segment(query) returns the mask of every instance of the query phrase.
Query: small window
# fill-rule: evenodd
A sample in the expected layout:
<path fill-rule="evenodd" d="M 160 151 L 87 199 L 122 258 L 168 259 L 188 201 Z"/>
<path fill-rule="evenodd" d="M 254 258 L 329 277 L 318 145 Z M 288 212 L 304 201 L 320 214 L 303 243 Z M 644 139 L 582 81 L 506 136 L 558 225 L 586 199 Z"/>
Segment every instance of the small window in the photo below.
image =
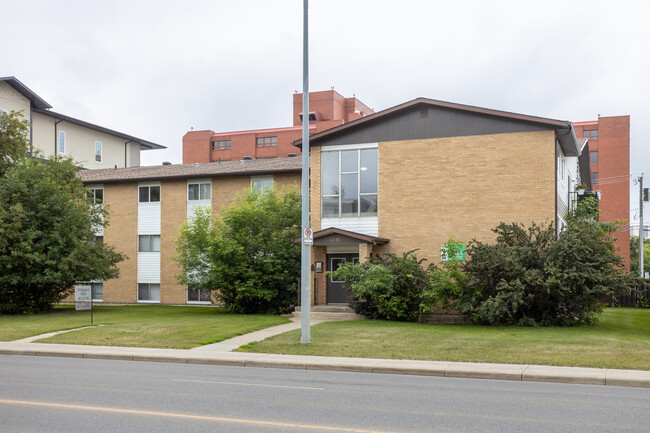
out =
<path fill-rule="evenodd" d="M 251 177 L 251 186 L 252 190 L 259 192 L 263 192 L 267 190 L 272 189 L 274 181 L 273 176 L 265 176 L 261 177 Z"/>
<path fill-rule="evenodd" d="M 590 165 L 597 165 L 598 163 L 598 152 L 590 152 Z"/>
<path fill-rule="evenodd" d="M 100 141 L 95 141 L 95 161 L 101 163 L 102 161 L 102 142 Z"/>
<path fill-rule="evenodd" d="M 58 134 L 58 152 L 62 154 L 66 154 L 66 135 L 65 131 L 59 131 Z"/>
<path fill-rule="evenodd" d="M 257 138 L 257 147 L 273 147 L 277 146 L 277 138 L 278 137 L 274 136 L 273 137 L 269 137 Z"/>
<path fill-rule="evenodd" d="M 160 252 L 161 244 L 161 239 L 160 235 L 139 235 L 139 243 L 138 252 Z"/>
<path fill-rule="evenodd" d="M 160 284 L 144 283 L 138 283 L 138 301 L 147 301 L 160 302 Z"/>
<path fill-rule="evenodd" d="M 192 201 L 195 200 L 209 200 L 211 197 L 211 184 L 208 182 L 204 182 L 200 183 L 194 183 L 188 184 L 188 200 Z"/>
<path fill-rule="evenodd" d="M 93 301 L 103 301 L 103 282 L 93 282 L 95 283 L 91 283 L 91 292 Z"/>
<path fill-rule="evenodd" d="M 87 194 L 90 201 L 94 204 L 99 204 L 103 202 L 103 188 L 92 188 L 92 187 L 88 189 L 88 193 Z"/>
<path fill-rule="evenodd" d="M 201 288 L 196 288 L 188 285 L 187 290 L 187 302 L 211 302 L 211 294 L 210 290 Z"/>
<path fill-rule="evenodd" d="M 220 140 L 212 142 L 212 149 L 215 150 L 227 150 L 231 149 L 231 140 Z"/>
<path fill-rule="evenodd" d="M 346 258 L 331 258 L 330 265 L 330 270 L 331 272 L 335 272 L 342 265 L 346 264 Z M 330 281 L 333 282 L 344 282 L 342 281 L 334 280 L 332 276 L 330 276 Z"/>
<path fill-rule="evenodd" d="M 584 130 L 583 135 L 583 137 L 588 138 L 592 140 L 597 140 L 598 138 L 598 130 L 596 129 L 593 129 L 589 130 Z"/>
<path fill-rule="evenodd" d="M 594 188 L 597 186 L 598 182 L 598 173 L 596 172 L 592 172 L 591 174 L 591 178 L 592 188 Z"/>
<path fill-rule="evenodd" d="M 139 186 L 139 202 L 143 203 L 146 202 L 160 202 L 160 186 Z"/>
<path fill-rule="evenodd" d="M 95 239 L 95 244 L 103 244 L 104 242 L 103 236 L 96 236 Z"/>

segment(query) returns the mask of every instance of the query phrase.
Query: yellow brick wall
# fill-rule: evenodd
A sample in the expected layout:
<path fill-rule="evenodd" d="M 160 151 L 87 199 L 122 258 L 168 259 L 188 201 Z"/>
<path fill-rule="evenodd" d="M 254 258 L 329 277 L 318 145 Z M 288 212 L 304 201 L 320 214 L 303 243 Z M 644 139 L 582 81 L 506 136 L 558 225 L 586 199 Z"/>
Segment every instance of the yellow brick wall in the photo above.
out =
<path fill-rule="evenodd" d="M 119 264 L 120 278 L 104 281 L 104 302 L 137 302 L 137 183 L 129 183 L 127 184 L 104 184 L 104 202 L 109 211 L 108 225 L 104 230 L 104 242 L 114 246 L 116 250 L 128 256 L 128 258 Z"/>
<path fill-rule="evenodd" d="M 501 222 L 538 223 L 554 222 L 555 206 L 555 135 L 553 131 L 502 134 L 380 143 L 378 160 L 379 180 L 379 236 L 391 240 L 381 251 L 400 253 L 419 247 L 419 256 L 435 263 L 439 261 L 440 246 L 451 236 L 465 243 L 474 238 L 483 241 L 493 241 L 496 235 L 490 230 Z"/>
<path fill-rule="evenodd" d="M 161 255 L 160 302 L 177 304 L 186 303 L 186 293 L 185 286 L 177 283 L 173 273 L 180 273 L 180 268 L 173 258 L 176 253 L 174 241 L 177 237 L 181 226 L 186 221 L 187 209 L 186 197 L 187 185 L 187 180 L 176 180 L 174 181 L 162 181 L 161 186 Z"/>

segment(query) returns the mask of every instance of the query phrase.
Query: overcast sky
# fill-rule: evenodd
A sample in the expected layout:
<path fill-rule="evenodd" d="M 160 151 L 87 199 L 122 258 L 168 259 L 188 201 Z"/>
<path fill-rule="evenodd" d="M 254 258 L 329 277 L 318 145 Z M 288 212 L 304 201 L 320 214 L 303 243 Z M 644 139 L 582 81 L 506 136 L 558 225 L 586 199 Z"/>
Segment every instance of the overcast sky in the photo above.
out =
<path fill-rule="evenodd" d="M 334 89 L 346 97 L 354 95 L 377 112 L 417 97 L 423 97 L 570 121 L 596 120 L 597 116 L 631 115 L 631 174 L 650 172 L 650 92 L 647 85 L 650 78 L 650 1 L 546 1 L 310 0 L 310 90 Z M 292 93 L 302 90 L 302 0 L 66 1 L 0 0 L 0 76 L 14 76 L 53 106 L 52 110 L 167 146 L 166 150 L 143 152 L 142 165 L 158 164 L 164 161 L 181 162 L 182 136 L 191 128 L 224 131 L 292 126 Z M 638 199 L 631 202 L 631 216 L 638 207 Z"/>

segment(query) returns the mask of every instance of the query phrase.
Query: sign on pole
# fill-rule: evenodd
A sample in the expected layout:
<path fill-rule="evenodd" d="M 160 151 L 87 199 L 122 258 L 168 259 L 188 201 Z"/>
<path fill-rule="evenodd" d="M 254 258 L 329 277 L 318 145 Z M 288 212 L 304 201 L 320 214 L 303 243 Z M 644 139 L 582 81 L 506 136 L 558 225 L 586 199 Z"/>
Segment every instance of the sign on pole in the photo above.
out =
<path fill-rule="evenodd" d="M 305 245 L 313 245 L 313 230 L 310 228 L 305 228 L 304 232 L 303 241 Z"/>
<path fill-rule="evenodd" d="M 75 310 L 79 311 L 80 310 L 91 310 L 91 285 L 75 285 Z"/>

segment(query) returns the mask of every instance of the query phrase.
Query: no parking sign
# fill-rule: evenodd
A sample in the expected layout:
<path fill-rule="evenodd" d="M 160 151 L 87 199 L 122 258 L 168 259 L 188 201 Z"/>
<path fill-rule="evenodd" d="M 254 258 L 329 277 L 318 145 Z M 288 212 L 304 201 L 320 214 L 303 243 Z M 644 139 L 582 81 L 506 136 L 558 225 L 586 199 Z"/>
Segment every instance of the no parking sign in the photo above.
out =
<path fill-rule="evenodd" d="M 310 228 L 305 228 L 304 230 L 303 237 L 303 241 L 305 245 L 313 245 L 313 230 Z"/>

